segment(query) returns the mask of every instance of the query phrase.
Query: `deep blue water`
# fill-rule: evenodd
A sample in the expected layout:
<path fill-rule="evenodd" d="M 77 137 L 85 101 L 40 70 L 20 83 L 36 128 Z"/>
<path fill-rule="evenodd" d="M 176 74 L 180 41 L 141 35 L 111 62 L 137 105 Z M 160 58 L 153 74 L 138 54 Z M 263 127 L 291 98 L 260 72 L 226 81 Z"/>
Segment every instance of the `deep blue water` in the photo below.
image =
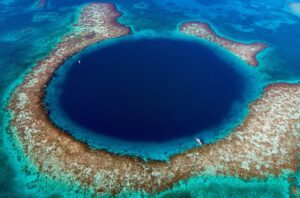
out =
<path fill-rule="evenodd" d="M 232 106 L 232 102 L 241 98 L 243 92 L 244 80 L 232 67 L 209 48 L 201 44 L 189 41 L 165 39 L 142 39 L 133 41 L 128 41 L 98 49 L 81 57 L 81 65 L 76 61 L 69 69 L 64 80 L 60 85 L 61 93 L 58 105 L 48 105 L 52 108 L 60 108 L 73 122 L 96 133 L 128 141 L 149 142 L 158 142 L 190 136 L 203 131 L 211 127 L 217 126 L 228 114 Z M 47 102 L 51 103 L 52 94 L 48 94 Z"/>

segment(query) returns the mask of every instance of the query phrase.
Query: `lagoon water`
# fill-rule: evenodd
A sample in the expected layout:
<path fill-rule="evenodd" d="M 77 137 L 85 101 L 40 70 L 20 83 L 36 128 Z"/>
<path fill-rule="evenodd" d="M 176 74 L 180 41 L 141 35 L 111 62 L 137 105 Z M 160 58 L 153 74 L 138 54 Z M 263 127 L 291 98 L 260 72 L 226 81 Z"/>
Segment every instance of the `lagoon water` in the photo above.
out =
<path fill-rule="evenodd" d="M 241 98 L 245 81 L 242 77 L 228 62 L 223 59 L 210 48 L 197 42 L 168 39 L 137 39 L 139 40 L 125 41 L 95 50 L 80 57 L 80 64 L 76 60 L 67 71 L 58 75 L 64 76 L 59 85 L 55 86 L 56 77 L 48 89 L 59 89 L 51 92 L 60 92 L 58 100 L 50 93 L 46 99 L 50 113 L 60 111 L 75 123 L 84 128 L 97 134 L 103 135 L 122 140 L 138 142 L 162 142 L 179 138 L 192 136 L 200 132 L 204 133 L 210 127 L 218 126 L 231 110 L 233 102 Z M 64 115 L 59 118 L 52 115 L 53 120 L 58 120 L 58 126 L 64 121 Z"/>

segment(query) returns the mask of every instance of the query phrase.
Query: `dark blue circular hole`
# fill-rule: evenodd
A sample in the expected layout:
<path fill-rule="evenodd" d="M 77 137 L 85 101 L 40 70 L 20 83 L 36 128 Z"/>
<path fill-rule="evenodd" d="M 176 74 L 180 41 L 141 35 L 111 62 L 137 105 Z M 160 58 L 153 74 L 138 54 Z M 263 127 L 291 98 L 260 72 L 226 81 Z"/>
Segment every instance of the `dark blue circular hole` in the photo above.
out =
<path fill-rule="evenodd" d="M 62 93 L 59 98 L 59 106 L 54 108 L 60 108 L 77 124 L 96 133 L 123 140 L 145 142 L 161 142 L 178 138 L 190 136 L 217 125 L 228 115 L 235 100 L 239 100 L 242 96 L 244 85 L 243 77 L 227 62 L 221 58 L 211 49 L 201 44 L 189 41 L 166 39 L 142 39 L 131 41 L 126 41 L 113 45 L 98 49 L 81 57 L 81 63 L 75 62 L 68 71 L 60 87 Z"/>

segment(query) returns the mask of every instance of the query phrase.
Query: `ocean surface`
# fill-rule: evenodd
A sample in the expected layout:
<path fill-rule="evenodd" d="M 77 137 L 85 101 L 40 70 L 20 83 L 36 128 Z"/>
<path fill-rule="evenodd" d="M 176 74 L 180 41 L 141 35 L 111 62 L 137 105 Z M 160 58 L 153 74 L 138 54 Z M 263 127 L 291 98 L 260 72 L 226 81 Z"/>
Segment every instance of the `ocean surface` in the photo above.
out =
<path fill-rule="evenodd" d="M 55 97 L 49 98 L 50 114 L 56 124 L 67 130 L 84 128 L 87 132 L 81 133 L 71 130 L 77 138 L 86 139 L 85 133 L 93 140 L 86 140 L 92 145 L 121 153 L 140 154 L 147 159 L 151 158 L 164 159 L 174 154 L 195 146 L 194 136 L 202 138 L 208 143 L 229 133 L 247 114 L 247 105 L 259 96 L 264 86 L 270 83 L 279 81 L 292 82 L 300 82 L 300 17 L 292 13 L 287 6 L 290 1 L 278 0 L 229 0 L 112 0 L 123 14 L 119 21 L 131 27 L 136 38 L 143 39 L 138 41 L 125 41 L 121 39 L 105 46 L 94 46 L 67 63 L 58 73 L 49 89 Z M 1 126 L 0 139 L 0 197 L 46 197 L 45 194 L 56 197 L 65 196 L 68 189 L 60 189 L 58 185 L 42 180 L 39 174 L 30 174 L 26 172 L 28 166 L 18 162 L 19 155 L 14 150 L 6 129 L 8 124 L 8 115 L 5 108 L 10 94 L 13 89 L 36 62 L 46 56 L 69 30 L 77 15 L 78 7 L 90 1 L 84 0 L 49 0 L 41 7 L 39 1 L 27 0 L 1 0 L 0 5 L 0 89 L 1 104 L 0 121 Z M 180 41 L 161 40 L 161 38 L 178 37 L 184 40 L 176 31 L 178 23 L 190 20 L 210 22 L 217 31 L 227 37 L 245 42 L 262 41 L 269 45 L 269 49 L 258 56 L 261 63 L 258 68 L 251 68 L 218 47 L 204 43 L 198 44 Z M 127 97 L 136 102 L 138 97 L 153 97 L 158 100 L 161 96 L 168 98 L 169 112 L 180 116 L 171 120 L 170 114 L 159 113 L 152 108 L 159 108 L 160 102 L 147 106 L 135 102 L 123 108 L 118 127 L 112 128 L 107 117 L 101 117 L 103 108 L 112 108 L 117 113 L 116 102 L 109 99 L 120 97 Z M 164 60 L 165 56 L 158 56 L 160 64 L 154 64 L 155 58 L 147 62 L 153 70 L 148 72 L 137 66 L 146 58 L 136 47 L 141 46 L 147 48 L 152 57 L 158 55 L 160 49 L 153 51 L 162 42 L 168 42 L 169 47 L 180 45 L 171 52 L 180 58 L 182 62 L 189 56 L 194 57 L 192 63 L 186 66 L 172 59 Z M 138 63 L 130 65 L 128 69 L 122 68 L 121 59 L 106 59 L 106 64 L 87 64 L 99 62 L 90 56 L 95 53 L 100 56 L 110 56 L 123 46 L 127 55 L 140 54 L 130 57 Z M 146 116 L 154 117 L 150 124 L 159 127 L 158 117 L 164 121 L 165 126 L 161 136 L 151 133 L 135 133 L 146 129 L 144 124 L 136 125 L 142 120 L 140 116 L 144 108 L 150 111 Z M 257 187 L 257 196 L 263 195 L 271 189 L 283 192 L 287 184 L 284 180 L 270 180 L 270 186 Z M 159 70 L 165 72 L 171 80 L 163 83 L 163 86 L 153 86 L 154 81 L 151 72 L 157 75 Z M 102 101 L 93 114 L 102 119 L 106 125 L 98 125 L 98 120 L 88 120 L 78 116 L 88 116 L 98 100 Z M 240 181 L 227 182 L 224 191 L 239 194 L 248 192 L 234 188 Z M 206 86 L 194 86 L 194 82 L 200 85 L 210 84 L 207 97 L 212 103 L 205 103 L 197 93 L 206 90 Z M 142 78 L 149 84 L 148 91 L 141 88 L 135 82 Z M 196 67 L 210 56 L 215 59 L 207 59 L 213 67 Z M 122 88 L 121 83 L 130 78 L 126 87 L 131 88 L 125 92 L 119 92 Z M 193 100 L 186 105 L 181 102 L 186 99 L 187 90 Z M 220 192 L 220 185 L 214 187 L 204 187 L 215 193 Z M 211 123 L 203 122 L 210 117 L 209 113 L 217 115 Z M 68 104 L 66 93 L 76 94 Z M 83 82 L 71 76 L 83 78 L 87 75 L 92 77 Z M 111 75 L 109 79 L 101 78 L 102 72 L 107 72 Z M 174 126 L 174 119 L 180 120 L 182 128 Z M 151 42 L 153 46 L 145 45 L 148 41 L 143 38 L 156 38 Z M 129 113 L 132 108 L 138 109 L 139 114 L 133 115 Z M 188 47 L 204 52 L 198 55 L 195 51 L 185 50 Z M 183 81 L 187 81 L 189 89 L 185 90 L 182 86 Z M 130 119 L 132 126 L 127 126 L 123 118 Z M 82 59 L 82 67 L 76 65 L 77 58 Z M 209 108 L 213 111 L 197 111 L 197 108 Z M 151 94 L 154 87 L 159 88 L 156 95 Z M 63 115 L 64 123 L 55 120 Z M 84 111 L 83 115 L 76 115 L 76 110 Z M 174 134 L 170 134 L 172 129 L 181 129 Z M 250 189 L 256 189 L 256 183 L 250 185 Z M 117 92 L 109 92 L 112 85 Z M 78 106 L 75 102 L 83 102 L 84 106 Z M 109 143 L 100 140 L 114 140 Z M 191 182 L 190 186 L 195 187 L 196 183 Z M 108 63 L 116 66 L 106 67 Z M 177 91 L 171 92 L 169 86 Z M 113 79 L 119 79 L 115 85 Z M 106 91 L 105 97 L 99 97 Z M 203 45 L 210 49 L 205 51 Z M 155 78 L 162 80 L 161 75 Z M 137 89 L 140 95 L 134 94 Z M 107 82 L 109 86 L 101 86 Z M 71 92 L 75 88 L 79 92 Z M 92 73 L 88 68 L 95 69 Z M 171 69 L 176 64 L 176 70 Z M 56 104 L 52 109 L 50 104 Z M 196 69 L 199 73 L 191 72 Z M 67 92 L 58 92 L 63 89 Z M 176 102 L 175 97 L 181 100 Z M 223 179 L 216 182 L 220 184 Z M 83 89 L 77 89 L 80 85 Z M 204 182 L 200 179 L 198 183 Z M 135 72 L 130 72 L 129 68 Z"/>

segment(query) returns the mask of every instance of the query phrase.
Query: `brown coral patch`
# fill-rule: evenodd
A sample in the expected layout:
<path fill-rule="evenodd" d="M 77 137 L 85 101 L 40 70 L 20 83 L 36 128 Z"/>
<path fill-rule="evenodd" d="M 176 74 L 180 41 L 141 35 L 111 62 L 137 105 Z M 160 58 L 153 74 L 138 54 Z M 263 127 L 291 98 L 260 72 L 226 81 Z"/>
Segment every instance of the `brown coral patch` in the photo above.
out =
<path fill-rule="evenodd" d="M 201 22 L 187 22 L 189 23 L 185 23 L 180 26 L 180 31 L 184 33 L 198 37 L 207 40 L 216 44 L 228 50 L 235 55 L 248 64 L 253 66 L 257 66 L 258 62 L 256 58 L 257 54 L 264 50 L 267 46 L 266 44 L 260 43 L 258 42 L 247 44 L 230 40 L 221 36 L 217 35 L 210 26 L 209 24 Z"/>

